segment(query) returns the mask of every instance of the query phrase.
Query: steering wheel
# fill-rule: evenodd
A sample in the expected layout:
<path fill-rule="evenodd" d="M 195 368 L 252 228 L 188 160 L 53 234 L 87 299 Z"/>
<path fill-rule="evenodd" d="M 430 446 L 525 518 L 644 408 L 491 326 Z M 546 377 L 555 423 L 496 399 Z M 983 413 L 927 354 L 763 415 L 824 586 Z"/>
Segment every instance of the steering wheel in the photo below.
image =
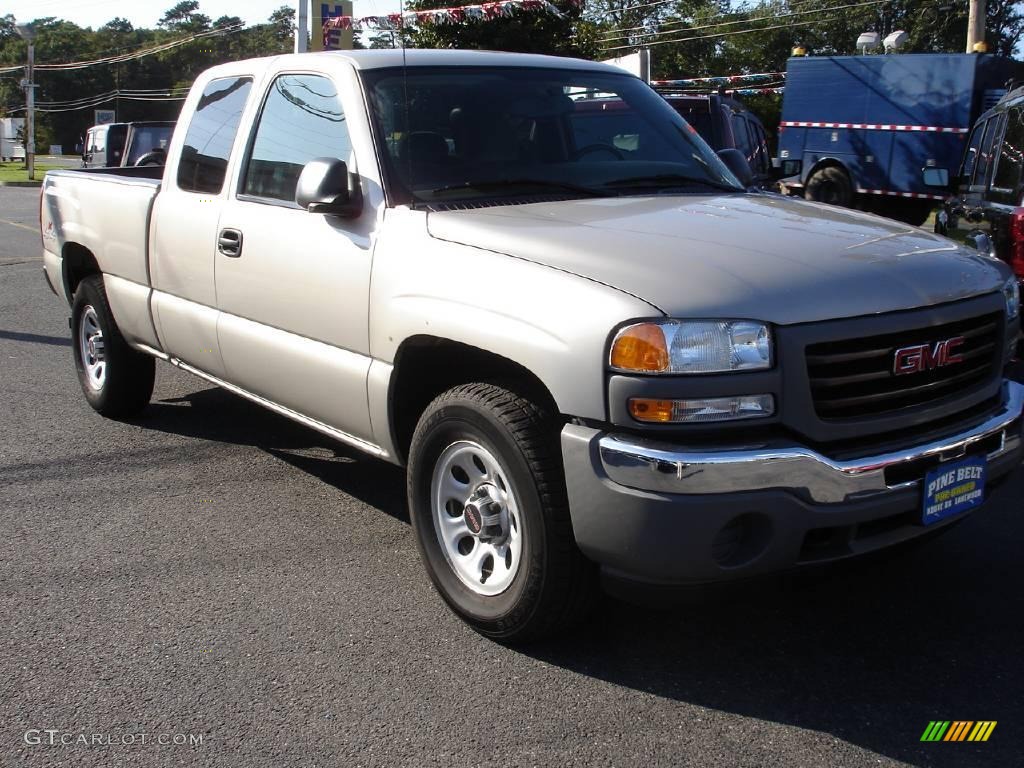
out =
<path fill-rule="evenodd" d="M 595 143 L 583 147 L 575 151 L 572 156 L 572 160 L 577 160 L 587 154 L 603 151 L 613 154 L 617 160 L 626 160 L 625 155 L 617 148 L 612 145 L 599 143 Z"/>

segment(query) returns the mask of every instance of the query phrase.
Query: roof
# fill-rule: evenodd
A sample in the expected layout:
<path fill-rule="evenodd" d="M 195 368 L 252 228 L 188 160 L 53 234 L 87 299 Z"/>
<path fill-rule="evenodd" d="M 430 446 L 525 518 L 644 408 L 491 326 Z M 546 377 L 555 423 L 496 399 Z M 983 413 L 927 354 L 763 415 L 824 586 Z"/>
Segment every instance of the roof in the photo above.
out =
<path fill-rule="evenodd" d="M 527 67 L 593 70 L 617 74 L 627 74 L 621 69 L 610 65 L 579 59 L 544 55 L 475 50 L 431 49 L 376 49 L 370 50 L 336 51 L 285 55 L 280 59 L 309 63 L 311 57 L 339 57 L 348 61 L 357 69 L 364 70 L 410 66 L 478 66 L 501 67 Z"/>

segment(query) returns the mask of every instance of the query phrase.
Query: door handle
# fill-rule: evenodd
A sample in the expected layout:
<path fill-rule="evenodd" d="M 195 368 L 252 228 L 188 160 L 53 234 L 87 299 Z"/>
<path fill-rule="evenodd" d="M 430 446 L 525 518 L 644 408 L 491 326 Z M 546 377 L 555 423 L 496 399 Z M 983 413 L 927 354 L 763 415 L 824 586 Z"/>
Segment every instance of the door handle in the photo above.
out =
<path fill-rule="evenodd" d="M 241 253 L 243 237 L 242 232 L 236 229 L 231 229 L 227 228 L 220 231 L 218 242 L 218 251 L 222 254 L 229 257 L 239 257 Z"/>

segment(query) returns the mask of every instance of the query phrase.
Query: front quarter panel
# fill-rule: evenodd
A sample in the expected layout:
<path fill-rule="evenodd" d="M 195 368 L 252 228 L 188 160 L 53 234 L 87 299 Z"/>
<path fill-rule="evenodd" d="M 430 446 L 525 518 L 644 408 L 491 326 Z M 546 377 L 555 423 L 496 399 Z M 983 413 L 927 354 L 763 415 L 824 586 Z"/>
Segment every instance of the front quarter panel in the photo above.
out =
<path fill-rule="evenodd" d="M 563 271 L 491 251 L 434 239 L 428 235 L 425 212 L 389 208 L 375 251 L 370 306 L 370 343 L 373 358 L 392 364 L 404 339 L 426 335 L 463 343 L 510 359 L 535 374 L 550 391 L 561 413 L 584 418 L 605 420 L 605 356 L 608 337 L 613 327 L 630 318 L 661 316 L 655 307 L 611 287 Z"/>

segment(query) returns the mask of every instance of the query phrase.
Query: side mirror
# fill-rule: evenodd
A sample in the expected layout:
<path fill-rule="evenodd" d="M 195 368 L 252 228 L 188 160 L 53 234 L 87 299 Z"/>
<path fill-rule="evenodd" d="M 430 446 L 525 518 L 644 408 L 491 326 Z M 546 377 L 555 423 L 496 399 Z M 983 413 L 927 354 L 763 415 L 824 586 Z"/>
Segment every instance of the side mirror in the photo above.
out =
<path fill-rule="evenodd" d="M 926 167 L 922 169 L 922 178 L 924 185 L 931 188 L 949 189 L 949 172 L 946 168 Z"/>
<path fill-rule="evenodd" d="M 754 177 L 749 164 L 745 156 L 737 149 L 730 148 L 719 150 L 717 154 L 728 168 L 744 187 L 750 187 L 754 182 Z"/>
<path fill-rule="evenodd" d="M 787 178 L 800 176 L 802 172 L 802 159 L 787 159 L 775 158 L 773 161 L 772 178 L 776 181 Z"/>
<path fill-rule="evenodd" d="M 357 177 L 349 172 L 344 161 L 334 158 L 323 157 L 312 160 L 305 165 L 299 177 L 296 188 L 295 200 L 298 205 L 312 213 L 354 218 L 362 212 L 362 197 Z"/>

